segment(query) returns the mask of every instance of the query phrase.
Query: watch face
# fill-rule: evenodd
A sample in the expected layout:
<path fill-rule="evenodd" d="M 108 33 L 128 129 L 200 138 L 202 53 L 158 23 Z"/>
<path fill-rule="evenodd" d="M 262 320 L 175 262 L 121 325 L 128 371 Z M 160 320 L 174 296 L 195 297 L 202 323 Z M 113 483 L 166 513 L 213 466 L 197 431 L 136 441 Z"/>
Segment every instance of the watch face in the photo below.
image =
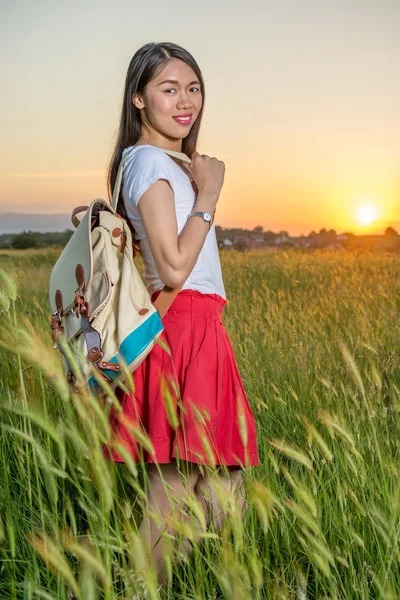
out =
<path fill-rule="evenodd" d="M 208 212 L 204 212 L 203 216 L 204 220 L 209 221 L 207 222 L 211 221 L 211 216 Z"/>

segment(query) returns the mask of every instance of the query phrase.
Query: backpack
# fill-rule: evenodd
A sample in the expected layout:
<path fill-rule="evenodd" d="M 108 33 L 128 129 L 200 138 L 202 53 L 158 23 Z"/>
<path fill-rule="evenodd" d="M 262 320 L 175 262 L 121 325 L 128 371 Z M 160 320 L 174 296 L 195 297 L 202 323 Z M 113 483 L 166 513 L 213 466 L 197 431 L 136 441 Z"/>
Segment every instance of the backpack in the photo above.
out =
<path fill-rule="evenodd" d="M 128 152 L 120 162 L 111 204 L 102 199 L 94 199 L 89 207 L 78 207 L 73 211 L 71 219 L 76 229 L 57 261 L 51 272 L 49 287 L 50 304 L 52 313 L 51 327 L 54 346 L 61 352 L 63 364 L 68 383 L 78 392 L 78 385 L 88 384 L 90 391 L 101 392 L 98 374 L 113 389 L 140 365 L 152 349 L 164 329 L 162 319 L 182 286 L 173 289 L 165 286 L 153 303 L 133 260 L 132 234 L 128 224 L 116 211 L 123 176 L 124 164 L 132 152 Z M 166 153 L 190 164 L 190 158 L 179 152 L 161 149 Z M 82 221 L 78 221 L 77 214 L 85 211 Z"/>

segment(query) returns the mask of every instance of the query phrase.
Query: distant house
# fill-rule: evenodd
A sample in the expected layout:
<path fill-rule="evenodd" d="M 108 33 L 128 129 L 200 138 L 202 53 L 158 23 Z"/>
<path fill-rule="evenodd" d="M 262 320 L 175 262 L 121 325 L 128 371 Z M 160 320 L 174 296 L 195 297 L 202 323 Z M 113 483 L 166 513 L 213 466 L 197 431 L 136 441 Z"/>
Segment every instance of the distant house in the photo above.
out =
<path fill-rule="evenodd" d="M 242 249 L 249 248 L 260 248 L 266 245 L 263 234 L 256 233 L 252 232 L 248 232 L 250 233 L 236 235 L 233 241 L 234 247 Z"/>
<path fill-rule="evenodd" d="M 253 245 L 259 245 L 264 243 L 264 236 L 261 234 L 252 234 L 250 237 L 251 241 Z"/>
<path fill-rule="evenodd" d="M 230 250 L 233 248 L 233 244 L 231 240 L 229 238 L 225 238 L 223 239 L 218 241 L 218 247 L 221 249 Z"/>
<path fill-rule="evenodd" d="M 279 235 L 275 238 L 274 245 L 278 246 L 286 244 L 290 241 L 290 237 L 285 235 Z"/>
<path fill-rule="evenodd" d="M 240 234 L 242 235 L 236 235 L 233 241 L 233 245 L 236 247 L 241 248 L 250 248 L 252 247 L 252 243 L 250 238 L 248 235 L 244 235 Z"/>
<path fill-rule="evenodd" d="M 290 244 L 297 248 L 308 248 L 315 247 L 316 243 L 314 239 L 310 236 L 300 236 L 296 237 L 290 237 L 288 241 Z"/>

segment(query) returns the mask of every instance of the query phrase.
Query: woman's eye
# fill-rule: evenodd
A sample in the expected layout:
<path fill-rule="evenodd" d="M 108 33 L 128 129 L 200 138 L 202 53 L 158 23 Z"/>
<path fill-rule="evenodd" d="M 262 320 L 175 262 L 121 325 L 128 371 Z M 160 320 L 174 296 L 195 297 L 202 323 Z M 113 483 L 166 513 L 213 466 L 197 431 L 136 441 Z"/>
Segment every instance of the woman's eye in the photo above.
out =
<path fill-rule="evenodd" d="M 174 88 L 170 88 L 164 91 L 169 92 L 173 90 L 175 91 L 175 89 Z M 192 91 L 193 89 L 199 91 L 199 88 L 195 87 L 190 88 Z"/>

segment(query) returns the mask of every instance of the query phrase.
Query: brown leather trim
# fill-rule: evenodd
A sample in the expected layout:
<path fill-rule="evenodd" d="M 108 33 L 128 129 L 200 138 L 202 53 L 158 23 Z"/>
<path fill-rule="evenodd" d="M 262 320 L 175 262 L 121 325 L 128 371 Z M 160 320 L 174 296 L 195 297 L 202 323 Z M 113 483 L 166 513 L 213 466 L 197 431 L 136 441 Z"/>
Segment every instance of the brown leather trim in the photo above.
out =
<path fill-rule="evenodd" d="M 112 381 L 111 377 L 109 376 L 101 370 L 98 366 L 98 364 L 94 365 L 94 366 L 96 369 L 101 375 L 105 380 L 108 383 Z"/>
<path fill-rule="evenodd" d="M 93 347 L 88 354 L 87 357 L 90 362 L 94 363 L 99 360 L 101 359 L 102 355 L 101 350 L 97 347 Z"/>
<path fill-rule="evenodd" d="M 72 223 L 76 229 L 79 226 L 80 222 L 76 215 L 81 213 L 87 211 L 89 207 L 87 206 L 79 206 L 75 208 L 72 213 L 71 218 Z"/>
<path fill-rule="evenodd" d="M 120 249 L 121 253 L 125 253 L 124 252 L 126 245 L 126 236 L 125 232 L 121 231 L 121 242 Z"/>
<path fill-rule="evenodd" d="M 58 289 L 57 288 L 55 295 L 55 304 L 58 312 L 62 315 L 63 309 L 62 292 Z"/>
<path fill-rule="evenodd" d="M 75 274 L 77 282 L 79 287 L 84 288 L 85 280 L 84 267 L 80 264 L 79 263 L 76 267 Z"/>
<path fill-rule="evenodd" d="M 178 288 L 172 288 L 165 286 L 161 291 L 153 303 L 162 319 L 167 312 L 174 299 L 178 293 L 182 289 L 182 285 Z"/>
<path fill-rule="evenodd" d="M 84 296 L 80 293 L 79 288 L 78 290 L 75 294 L 74 299 L 74 307 L 76 316 L 79 318 L 82 314 L 86 316 L 90 316 L 90 308 L 88 303 L 84 300 Z"/>
<path fill-rule="evenodd" d="M 119 372 L 121 369 L 120 370 L 120 365 L 116 363 L 112 363 L 107 361 L 99 361 L 96 366 L 100 369 L 107 369 L 115 372 Z"/>
<path fill-rule="evenodd" d="M 61 332 L 62 334 L 64 330 L 61 323 L 61 320 L 58 314 L 53 314 L 50 326 L 52 330 L 52 339 L 54 343 L 57 343 L 58 338 Z"/>

